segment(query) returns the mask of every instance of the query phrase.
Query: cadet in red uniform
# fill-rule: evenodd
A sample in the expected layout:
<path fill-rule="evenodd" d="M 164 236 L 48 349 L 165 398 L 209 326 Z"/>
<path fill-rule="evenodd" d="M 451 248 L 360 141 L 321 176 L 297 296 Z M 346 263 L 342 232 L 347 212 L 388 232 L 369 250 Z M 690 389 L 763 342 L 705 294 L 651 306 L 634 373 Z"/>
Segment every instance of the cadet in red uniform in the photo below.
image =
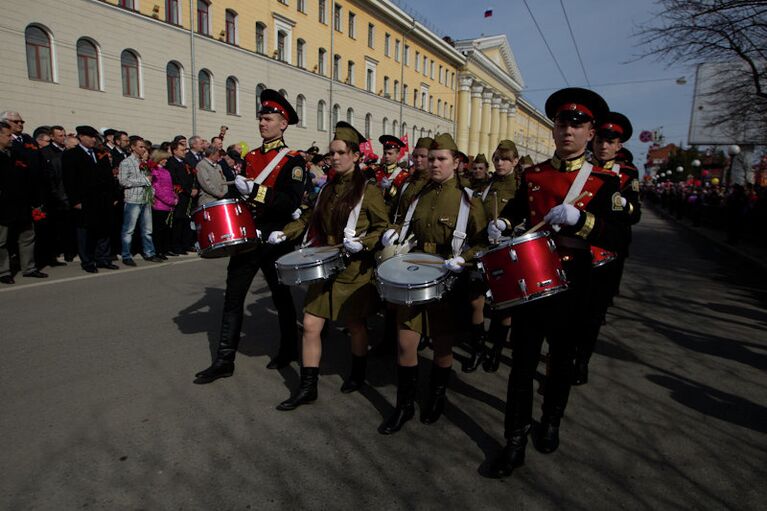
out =
<path fill-rule="evenodd" d="M 629 221 L 632 226 L 641 220 L 641 207 L 639 193 L 640 188 L 639 173 L 633 162 L 633 154 L 623 146 L 616 155 L 616 161 L 620 166 L 621 195 L 626 201 L 625 207 L 628 208 Z M 618 250 L 616 264 L 616 270 L 614 274 L 614 279 L 612 295 L 617 296 L 619 292 L 625 260 L 629 254 L 629 248 L 632 238 L 632 232 L 629 228 L 627 242 L 623 248 Z"/>
<path fill-rule="evenodd" d="M 611 250 L 621 245 L 625 237 L 624 211 L 621 204 L 617 176 L 586 163 L 586 145 L 594 136 L 595 121 L 604 117 L 609 110 L 604 100 L 594 92 L 578 88 L 567 88 L 556 92 L 548 98 L 545 107 L 547 116 L 554 121 L 553 136 L 556 148 L 554 158 L 524 170 L 516 198 L 504 208 L 500 218 L 488 224 L 488 236 L 492 241 L 524 219 L 529 227 L 543 220 L 549 225 L 544 229 L 552 231 L 571 287 L 565 292 L 512 308 L 514 353 L 508 387 L 505 422 L 506 447 L 490 465 L 490 474 L 499 477 L 509 475 L 514 468 L 523 465 L 528 434 L 532 426 L 533 381 L 539 360 L 542 342 L 545 337 L 550 345 L 551 368 L 545 391 L 542 416 L 535 446 L 542 453 L 551 453 L 557 449 L 559 442 L 559 427 L 568 399 L 573 369 L 573 346 L 586 327 L 584 320 L 588 307 L 587 301 L 592 268 L 589 244 L 594 243 Z M 573 205 L 564 203 L 567 196 L 580 195 L 582 190 L 588 193 Z"/>
<path fill-rule="evenodd" d="M 400 188 L 409 175 L 409 172 L 399 167 L 398 162 L 400 150 L 404 147 L 404 143 L 397 137 L 390 135 L 383 135 L 379 137 L 379 141 L 383 146 L 383 152 L 382 163 L 378 167 L 375 173 L 376 180 L 383 191 L 386 202 L 390 205 L 394 203 Z"/>
<path fill-rule="evenodd" d="M 235 184 L 254 214 L 256 224 L 264 237 L 268 237 L 273 231 L 282 230 L 287 223 L 293 220 L 292 214 L 300 205 L 303 197 L 305 173 L 304 161 L 299 153 L 288 149 L 283 139 L 283 134 L 287 127 L 298 122 L 298 116 L 288 101 L 276 91 L 267 88 L 261 95 L 261 109 L 259 113 L 259 132 L 264 141 L 262 146 L 249 152 L 246 156 L 245 177 L 237 175 Z M 289 288 L 279 283 L 275 266 L 276 259 L 292 250 L 292 244 L 285 243 L 280 245 L 261 244 L 254 250 L 231 257 L 227 270 L 226 288 L 220 338 L 215 359 L 210 367 L 196 374 L 195 384 L 209 383 L 219 378 L 231 376 L 234 370 L 234 361 L 240 337 L 245 299 L 251 284 L 259 269 L 262 270 L 278 313 L 281 337 L 278 355 L 266 366 L 271 369 L 282 368 L 297 358 L 298 333 L 296 323 L 296 314 Z"/>
<path fill-rule="evenodd" d="M 615 252 L 607 251 L 600 247 L 592 246 L 592 252 L 595 256 L 594 264 L 599 266 L 593 269 L 590 297 L 590 306 L 589 323 L 586 335 L 580 338 L 576 350 L 575 369 L 572 385 L 582 385 L 588 382 L 588 365 L 596 344 L 606 313 L 611 301 L 622 266 L 617 264 L 621 253 L 626 254 L 629 241 L 628 236 L 625 245 Z M 596 166 L 612 172 L 620 178 L 621 201 L 628 214 L 626 219 L 632 224 L 638 222 L 640 213 L 638 198 L 638 169 L 616 161 L 618 151 L 622 149 L 622 144 L 629 140 L 632 134 L 632 126 L 628 118 L 618 112 L 610 112 L 598 125 L 592 145 L 592 164 Z M 606 256 L 611 259 L 600 260 L 596 258 L 599 253 L 601 259 Z M 635 187 L 637 191 L 632 191 L 632 183 L 636 183 Z M 626 231 L 630 238 L 630 225 Z"/>

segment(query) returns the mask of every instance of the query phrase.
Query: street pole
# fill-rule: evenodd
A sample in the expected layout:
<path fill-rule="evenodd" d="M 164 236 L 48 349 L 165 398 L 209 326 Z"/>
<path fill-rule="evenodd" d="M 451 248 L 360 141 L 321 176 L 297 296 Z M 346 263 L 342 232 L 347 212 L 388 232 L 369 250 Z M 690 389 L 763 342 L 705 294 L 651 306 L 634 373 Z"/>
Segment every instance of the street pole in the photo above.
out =
<path fill-rule="evenodd" d="M 195 73 L 195 46 L 194 25 L 193 4 L 193 0 L 189 0 L 189 15 L 190 25 L 189 29 L 190 35 L 190 71 L 191 93 L 192 121 L 192 135 L 197 134 L 196 100 Z"/>
<path fill-rule="evenodd" d="M 332 125 L 334 105 L 333 104 L 333 95 L 335 64 L 334 45 L 335 3 L 332 7 L 331 14 L 329 26 L 330 26 L 330 57 L 328 61 L 331 67 L 329 75 L 330 80 L 329 91 L 328 120 L 329 118 L 328 127 L 328 146 L 330 145 L 335 126 Z M 340 74 L 340 63 L 339 65 L 339 76 Z"/>
<path fill-rule="evenodd" d="M 411 28 L 402 34 L 403 39 L 400 58 L 401 69 L 400 84 L 400 94 L 399 117 L 399 124 L 401 132 L 404 136 L 402 132 L 403 114 L 403 107 L 406 100 L 404 93 L 404 63 L 405 57 L 407 36 L 415 29 L 415 20 L 413 18 Z"/>

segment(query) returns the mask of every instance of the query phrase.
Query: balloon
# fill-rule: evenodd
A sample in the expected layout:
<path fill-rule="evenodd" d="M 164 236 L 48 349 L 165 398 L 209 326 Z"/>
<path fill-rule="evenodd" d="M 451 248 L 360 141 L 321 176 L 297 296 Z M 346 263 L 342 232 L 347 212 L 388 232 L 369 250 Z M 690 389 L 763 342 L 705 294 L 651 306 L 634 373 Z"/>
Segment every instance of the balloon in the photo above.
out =
<path fill-rule="evenodd" d="M 238 142 L 241 148 L 241 157 L 245 158 L 245 156 L 249 151 L 249 147 L 247 143 L 243 141 Z"/>
<path fill-rule="evenodd" d="M 718 185 L 720 182 L 719 178 L 715 177 L 711 179 L 711 183 L 714 185 Z"/>

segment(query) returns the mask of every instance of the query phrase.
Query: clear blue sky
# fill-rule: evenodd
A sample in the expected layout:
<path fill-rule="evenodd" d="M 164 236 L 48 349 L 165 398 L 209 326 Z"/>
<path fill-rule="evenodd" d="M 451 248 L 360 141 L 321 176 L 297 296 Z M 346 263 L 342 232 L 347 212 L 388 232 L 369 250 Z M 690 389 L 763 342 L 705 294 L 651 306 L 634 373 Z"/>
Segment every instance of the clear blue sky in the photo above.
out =
<path fill-rule="evenodd" d="M 628 116 L 634 126 L 634 137 L 626 144 L 641 169 L 648 145 L 638 141 L 639 131 L 661 128 L 667 142 L 686 143 L 690 116 L 694 83 L 694 68 L 677 66 L 671 68 L 651 60 L 635 60 L 642 50 L 633 34 L 637 25 L 651 19 L 656 6 L 649 0 L 563 0 L 591 87 L 605 98 L 612 109 Z M 525 81 L 524 97 L 541 110 L 549 94 L 554 90 L 568 86 L 551 57 L 522 0 L 479 2 L 460 0 L 404 0 L 400 2 L 420 14 L 439 31 L 456 39 L 501 34 L 506 35 Z M 526 0 L 529 5 L 570 85 L 586 87 L 587 82 L 578 60 L 559 0 Z M 688 82 L 684 85 L 676 85 L 676 79 L 683 75 Z M 485 9 L 493 9 L 493 17 L 483 18 Z M 635 82 L 623 85 L 609 85 L 617 82 Z"/>

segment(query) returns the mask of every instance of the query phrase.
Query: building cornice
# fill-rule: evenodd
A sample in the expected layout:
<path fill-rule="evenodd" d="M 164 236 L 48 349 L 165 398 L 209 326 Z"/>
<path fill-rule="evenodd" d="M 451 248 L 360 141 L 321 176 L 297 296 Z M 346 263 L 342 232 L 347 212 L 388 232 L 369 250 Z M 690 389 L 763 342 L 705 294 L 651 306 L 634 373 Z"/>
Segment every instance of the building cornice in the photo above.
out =
<path fill-rule="evenodd" d="M 473 48 L 466 48 L 463 52 L 467 59 L 467 66 L 466 70 L 470 73 L 468 66 L 470 64 L 475 64 L 482 70 L 486 72 L 513 91 L 515 95 L 520 93 L 524 86 L 515 80 L 499 66 L 480 51 Z"/>

